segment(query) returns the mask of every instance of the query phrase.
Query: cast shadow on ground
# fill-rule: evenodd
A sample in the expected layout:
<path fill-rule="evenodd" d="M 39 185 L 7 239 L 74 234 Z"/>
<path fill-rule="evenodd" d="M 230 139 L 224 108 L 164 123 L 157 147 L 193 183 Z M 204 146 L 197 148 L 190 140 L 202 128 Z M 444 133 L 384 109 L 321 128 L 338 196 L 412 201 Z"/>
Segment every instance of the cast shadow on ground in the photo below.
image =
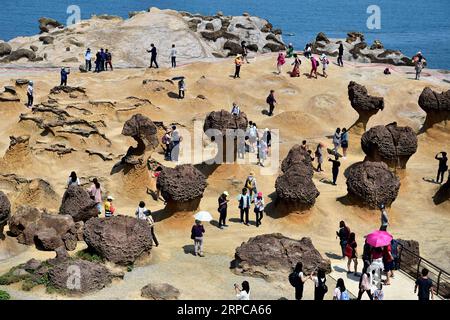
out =
<path fill-rule="evenodd" d="M 190 254 L 194 256 L 195 256 L 195 249 L 193 244 L 188 244 L 190 245 L 186 245 L 182 247 L 183 250 L 185 254 Z"/>

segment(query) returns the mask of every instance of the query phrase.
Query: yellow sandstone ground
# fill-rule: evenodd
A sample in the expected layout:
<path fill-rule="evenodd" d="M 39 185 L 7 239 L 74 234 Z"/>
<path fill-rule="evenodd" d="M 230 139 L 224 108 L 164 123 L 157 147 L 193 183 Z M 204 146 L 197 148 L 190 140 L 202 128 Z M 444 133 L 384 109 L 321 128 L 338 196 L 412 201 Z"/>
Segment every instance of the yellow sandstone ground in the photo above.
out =
<path fill-rule="evenodd" d="M 233 297 L 232 283 L 245 280 L 229 271 L 229 263 L 233 259 L 235 248 L 250 237 L 265 233 L 280 232 L 292 238 L 311 237 L 315 246 L 324 256 L 340 253 L 335 234 L 339 221 L 345 220 L 362 244 L 362 236 L 379 227 L 379 212 L 344 205 L 337 199 L 347 194 L 343 172 L 350 165 L 365 158 L 360 146 L 360 136 L 353 132 L 350 137 L 349 156 L 343 161 L 337 187 L 323 182 L 331 178 L 331 166 L 325 163 L 325 172 L 315 174 L 314 181 L 320 192 L 314 207 L 308 212 L 281 217 L 271 210 L 264 218 L 261 227 L 246 226 L 233 222 L 223 231 L 207 223 L 205 239 L 205 258 L 195 257 L 184 252 L 191 244 L 190 229 L 193 222 L 192 213 L 166 217 L 162 211 L 164 205 L 145 194 L 149 181 L 146 171 L 125 174 L 121 172 L 111 174 L 112 167 L 133 143 L 133 139 L 121 135 L 122 124 L 135 113 L 143 113 L 155 121 L 162 121 L 166 125 L 177 123 L 192 134 L 195 119 L 203 120 L 208 112 L 222 109 L 230 110 L 233 100 L 261 128 L 280 129 L 280 162 L 293 145 L 305 139 L 313 151 L 319 142 L 331 145 L 330 138 L 336 127 L 350 127 L 358 117 L 348 101 L 347 86 L 351 79 L 366 86 L 370 94 L 385 97 L 385 110 L 372 117 L 367 128 L 396 121 L 418 130 L 426 115 L 416 102 L 425 85 L 437 91 L 449 90 L 450 85 L 443 81 L 445 75 L 434 70 L 426 70 L 422 81 L 413 81 L 412 68 L 393 67 L 391 76 L 383 76 L 384 65 L 362 64 L 347 64 L 344 69 L 330 63 L 328 78 L 309 79 L 304 75 L 311 64 L 303 60 L 301 78 L 291 78 L 285 73 L 291 66 L 286 66 L 283 75 L 274 75 L 276 55 L 270 54 L 256 57 L 242 67 L 241 79 L 233 79 L 233 61 L 229 59 L 213 62 L 198 62 L 172 69 L 123 69 L 97 74 L 74 73 L 69 76 L 69 85 L 86 87 L 88 96 L 75 99 L 58 97 L 60 103 L 71 102 L 92 112 L 88 117 L 73 109 L 68 110 L 71 114 L 94 121 L 104 120 L 107 126 L 98 128 L 113 142 L 109 148 L 99 136 L 83 139 L 75 135 L 43 136 L 32 122 L 18 122 L 20 113 L 31 112 L 23 106 L 25 99 L 24 89 L 18 89 L 22 97 L 21 103 L 0 104 L 0 155 L 7 154 L 0 161 L 0 173 L 15 173 L 28 179 L 41 178 L 49 182 L 62 198 L 69 172 L 75 170 L 81 178 L 100 177 L 104 188 L 116 198 L 116 205 L 120 214 L 133 215 L 139 201 L 144 199 L 157 221 L 156 230 L 161 246 L 152 250 L 153 257 L 150 265 L 137 268 L 126 275 L 126 279 L 86 298 L 140 298 L 139 289 L 152 280 L 168 282 L 179 288 L 185 299 L 225 299 Z M 449 152 L 450 127 L 441 124 L 420 135 L 418 151 L 409 161 L 406 170 L 400 173 L 401 186 L 398 198 L 389 210 L 390 224 L 389 231 L 397 238 L 418 240 L 422 255 L 445 269 L 450 270 L 449 251 L 450 202 L 435 206 L 431 198 L 439 187 L 423 179 L 435 179 L 437 163 L 433 155 L 442 150 Z M 259 187 L 269 204 L 277 175 L 263 175 L 252 156 L 251 163 L 220 166 L 208 179 L 208 185 L 199 209 L 209 211 L 218 221 L 217 198 L 222 191 L 229 190 L 232 200 L 229 206 L 228 218 L 238 219 L 237 196 L 248 173 L 255 170 Z M 32 79 L 35 84 L 35 104 L 47 101 L 50 89 L 59 83 L 59 70 L 5 70 L 0 75 L 0 85 L 14 85 L 13 79 L 21 78 Z M 30 135 L 30 146 L 38 146 L 40 142 L 61 141 L 75 149 L 71 154 L 59 156 L 53 153 L 24 150 L 7 151 L 11 135 Z M 0 252 L 14 251 L 4 260 L 0 254 L 0 274 L 32 257 L 43 258 L 52 257 L 53 253 L 39 252 L 33 248 L 15 248 L 14 238 L 0 244 Z M 250 279 L 254 289 L 252 298 L 275 299 L 284 296 L 292 298 L 292 291 L 288 283 L 268 283 L 260 279 Z M 187 91 L 185 100 L 174 99 L 177 87 L 165 81 L 143 85 L 143 79 L 164 80 L 179 75 L 186 76 Z M 275 89 L 278 104 L 271 119 L 262 112 L 266 109 L 265 99 L 270 89 Z M 28 298 L 48 298 L 41 287 L 29 293 L 14 291 L 13 297 Z M 152 101 L 132 111 L 118 110 L 130 107 L 130 96 Z M 97 156 L 88 156 L 86 148 L 113 154 L 114 161 L 104 161 Z M 6 190 L 15 208 L 22 203 L 15 203 L 14 191 Z M 163 155 L 156 152 L 152 156 L 167 165 L 174 166 L 163 161 Z M 197 95 L 204 95 L 207 100 L 199 99 Z M 57 204 L 50 209 L 57 210 Z"/>

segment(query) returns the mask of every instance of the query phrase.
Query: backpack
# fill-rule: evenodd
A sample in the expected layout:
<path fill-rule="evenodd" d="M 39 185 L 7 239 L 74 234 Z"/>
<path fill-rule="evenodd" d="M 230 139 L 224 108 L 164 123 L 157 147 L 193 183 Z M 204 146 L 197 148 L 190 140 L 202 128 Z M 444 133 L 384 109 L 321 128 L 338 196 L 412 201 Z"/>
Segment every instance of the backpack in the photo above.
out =
<path fill-rule="evenodd" d="M 266 103 L 269 104 L 271 103 L 270 94 L 266 99 Z"/>
<path fill-rule="evenodd" d="M 248 179 L 247 178 L 245 185 L 246 188 L 250 190 L 251 188 L 252 190 L 252 181 L 251 181 Z"/>
<path fill-rule="evenodd" d="M 343 292 L 341 292 L 340 299 L 341 300 L 350 300 L 349 298 L 348 291 L 346 290 Z"/>
<path fill-rule="evenodd" d="M 288 278 L 290 283 L 292 287 L 298 287 L 302 285 L 303 284 L 299 277 L 299 274 L 295 271 L 291 273 Z"/>

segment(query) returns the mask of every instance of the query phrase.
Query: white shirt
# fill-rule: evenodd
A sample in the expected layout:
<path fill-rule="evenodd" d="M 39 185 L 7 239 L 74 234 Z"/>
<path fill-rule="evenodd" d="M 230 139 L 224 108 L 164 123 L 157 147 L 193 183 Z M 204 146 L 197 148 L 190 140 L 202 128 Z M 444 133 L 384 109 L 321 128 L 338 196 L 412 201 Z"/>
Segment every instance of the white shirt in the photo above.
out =
<path fill-rule="evenodd" d="M 341 294 L 341 292 L 339 288 L 335 288 L 333 295 L 334 298 L 335 296 L 337 300 L 340 300 Z"/>
<path fill-rule="evenodd" d="M 314 279 L 313 280 L 315 284 L 315 287 L 318 287 L 319 285 L 318 277 L 316 276 L 312 278 Z M 321 279 L 322 283 L 323 283 L 327 280 L 324 278 Z"/>
<path fill-rule="evenodd" d="M 147 220 L 147 217 L 144 212 L 147 211 L 147 208 L 143 207 L 145 208 L 138 207 L 136 211 L 136 215 L 138 219 L 143 220 Z"/>
<path fill-rule="evenodd" d="M 178 131 L 179 130 L 174 130 L 172 133 L 171 139 L 173 140 L 171 141 L 177 142 L 175 141 L 180 141 L 180 135 Z"/>
<path fill-rule="evenodd" d="M 177 52 L 176 48 L 172 48 L 170 52 L 170 57 L 176 57 L 177 53 Z"/>
<path fill-rule="evenodd" d="M 33 89 L 34 91 L 33 86 L 29 85 L 28 85 L 27 92 L 28 94 L 32 96 L 33 94 Z"/>
<path fill-rule="evenodd" d="M 92 56 L 91 52 L 86 52 L 85 56 L 85 60 L 91 60 Z"/>
<path fill-rule="evenodd" d="M 76 181 L 77 182 L 73 182 L 71 177 L 69 177 L 68 182 L 68 186 L 77 185 L 79 186 L 80 185 L 80 181 L 78 177 Z"/>
<path fill-rule="evenodd" d="M 250 300 L 250 296 L 249 293 L 248 293 L 244 290 L 243 290 L 238 294 L 236 296 L 238 300 Z"/>

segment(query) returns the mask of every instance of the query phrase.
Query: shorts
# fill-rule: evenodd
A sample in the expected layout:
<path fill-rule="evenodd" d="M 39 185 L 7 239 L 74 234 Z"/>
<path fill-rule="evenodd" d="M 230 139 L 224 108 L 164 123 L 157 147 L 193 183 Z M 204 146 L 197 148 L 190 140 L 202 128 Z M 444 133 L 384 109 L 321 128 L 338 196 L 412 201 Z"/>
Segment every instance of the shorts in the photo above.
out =
<path fill-rule="evenodd" d="M 394 260 L 393 260 L 389 262 L 385 262 L 384 265 L 384 271 L 387 272 L 393 270 L 394 270 Z"/>
<path fill-rule="evenodd" d="M 341 146 L 343 148 L 348 148 L 348 141 L 342 141 Z"/>

